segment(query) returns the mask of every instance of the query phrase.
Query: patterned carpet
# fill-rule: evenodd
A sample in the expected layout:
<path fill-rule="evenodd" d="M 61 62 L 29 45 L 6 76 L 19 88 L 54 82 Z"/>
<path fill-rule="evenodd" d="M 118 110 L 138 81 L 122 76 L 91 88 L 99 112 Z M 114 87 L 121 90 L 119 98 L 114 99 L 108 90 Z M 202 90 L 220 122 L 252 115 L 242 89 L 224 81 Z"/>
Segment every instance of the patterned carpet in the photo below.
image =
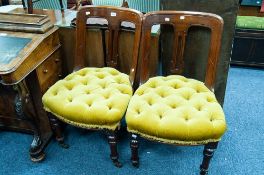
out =
<path fill-rule="evenodd" d="M 121 169 L 115 168 L 109 158 L 109 150 L 106 139 L 102 133 L 96 132 L 85 132 L 79 129 L 68 127 L 67 132 L 68 137 L 67 142 L 71 145 L 68 150 L 60 148 L 55 141 L 51 141 L 46 150 L 46 160 L 40 163 L 33 163 L 29 160 L 28 153 L 29 146 L 32 140 L 32 136 L 24 134 L 9 132 L 0 132 L 0 175 L 46 175 L 77 174 L 82 175 L 86 174 L 133 175 L 149 175 L 153 174 L 158 175 L 194 175 L 199 173 L 199 165 L 202 158 L 202 147 L 178 147 L 156 143 L 144 140 L 140 141 L 140 154 L 141 162 L 139 170 L 134 168 L 130 165 L 130 157 L 129 143 L 126 132 L 120 138 L 119 149 L 121 160 L 124 165 Z M 211 166 L 209 171 L 211 175 L 261 175 L 264 171 L 264 119 L 263 121 L 264 113 L 264 70 L 239 68 L 234 67 L 230 69 L 227 88 L 224 108 L 228 125 L 228 130 L 222 139 L 211 163 Z"/>

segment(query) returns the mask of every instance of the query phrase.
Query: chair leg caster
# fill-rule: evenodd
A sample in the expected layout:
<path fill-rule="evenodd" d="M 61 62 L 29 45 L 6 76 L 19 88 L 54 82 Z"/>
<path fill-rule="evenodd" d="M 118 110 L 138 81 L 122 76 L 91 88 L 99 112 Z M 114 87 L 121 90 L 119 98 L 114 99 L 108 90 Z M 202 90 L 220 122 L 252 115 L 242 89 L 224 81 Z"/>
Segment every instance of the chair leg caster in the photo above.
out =
<path fill-rule="evenodd" d="M 208 170 L 206 170 L 200 167 L 200 175 L 208 175 Z"/>
<path fill-rule="evenodd" d="M 136 168 L 139 168 L 139 161 L 132 161 L 132 165 Z"/>

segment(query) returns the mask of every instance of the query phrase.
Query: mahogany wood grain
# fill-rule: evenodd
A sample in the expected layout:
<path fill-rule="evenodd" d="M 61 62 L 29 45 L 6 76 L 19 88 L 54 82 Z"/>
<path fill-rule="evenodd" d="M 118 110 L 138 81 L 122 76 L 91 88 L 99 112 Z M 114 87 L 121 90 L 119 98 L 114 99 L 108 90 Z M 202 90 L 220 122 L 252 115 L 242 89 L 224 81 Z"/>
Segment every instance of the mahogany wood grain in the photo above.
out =
<path fill-rule="evenodd" d="M 9 37 L 30 38 L 31 40 L 10 65 L 2 66 L 0 70 L 1 81 L 0 90 L 0 109 L 4 109 L 5 113 L 0 110 L 0 128 L 3 129 L 12 130 L 29 133 L 34 135 L 32 143 L 30 147 L 30 156 L 32 161 L 42 161 L 45 157 L 44 150 L 53 135 L 47 115 L 43 108 L 41 100 L 43 94 L 47 89 L 51 85 L 58 81 L 60 72 L 60 44 L 58 34 L 58 30 L 56 27 L 45 34 L 39 34 L 16 32 L 11 32 L 1 31 L 1 33 L 6 35 Z M 47 72 L 46 70 L 51 70 Z"/>
<path fill-rule="evenodd" d="M 262 12 L 260 12 L 260 7 L 248 6 L 240 6 L 239 8 L 238 15 L 243 16 L 254 16 L 263 17 L 264 15 L 264 13 Z"/>
<path fill-rule="evenodd" d="M 205 27 L 211 29 L 211 38 L 207 64 L 207 67 L 205 79 L 205 83 L 213 92 L 215 80 L 216 70 L 219 54 L 221 43 L 223 26 L 223 22 L 222 18 L 214 14 L 197 12 L 179 11 L 160 11 L 156 12 L 152 12 L 144 15 L 142 30 L 142 37 L 141 42 L 142 46 L 141 50 L 142 58 L 140 81 L 141 85 L 150 78 L 150 69 L 149 71 L 150 63 L 151 29 L 153 25 L 160 24 L 164 24 L 173 26 L 174 34 L 172 50 L 171 63 L 169 68 L 170 74 L 181 74 L 184 69 L 184 53 L 186 36 L 188 35 L 188 31 L 190 27 L 194 26 Z M 217 142 L 214 142 L 205 144 L 204 156 L 203 161 L 200 167 L 200 174 L 203 175 L 207 174 L 210 160 L 217 145 Z M 132 134 L 130 145 L 131 149 L 131 160 L 133 166 L 137 167 L 139 166 L 138 145 L 138 134 Z M 169 143 L 162 141 L 158 142 L 165 143 Z M 141 136 L 145 138 L 147 137 Z"/>
<path fill-rule="evenodd" d="M 125 8 L 106 6 L 87 6 L 80 9 L 77 14 L 76 31 L 76 50 L 75 55 L 76 53 L 74 64 L 75 66 L 74 71 L 84 67 L 85 65 L 84 59 L 86 54 L 86 23 L 87 19 L 92 18 L 105 18 L 108 22 L 108 26 L 107 26 L 109 34 L 108 37 L 108 43 L 105 61 L 107 66 L 117 68 L 117 60 L 119 59 L 118 48 L 119 34 L 121 22 L 125 21 L 135 23 L 135 31 L 134 44 L 132 50 L 133 50 L 132 65 L 130 69 L 130 80 L 133 85 L 134 82 L 138 59 L 140 39 L 141 35 L 141 30 L 143 14 L 137 11 Z"/>
<path fill-rule="evenodd" d="M 89 49 L 94 49 L 95 40 L 91 40 L 87 40 L 87 34 L 90 29 L 94 30 L 90 25 L 87 25 L 87 20 L 93 18 L 102 18 L 107 20 L 109 22 L 102 28 L 99 42 L 103 42 L 103 47 L 100 51 L 105 51 L 103 55 L 103 63 L 102 67 L 106 66 L 111 67 L 118 68 L 119 59 L 120 59 L 119 51 L 121 27 L 121 22 L 130 22 L 134 23 L 135 27 L 134 32 L 134 41 L 132 47 L 132 55 L 130 71 L 130 80 L 132 85 L 133 85 L 135 78 L 139 53 L 139 47 L 141 34 L 141 30 L 143 14 L 137 11 L 125 8 L 106 6 L 85 6 L 80 9 L 77 13 L 76 23 L 75 50 L 75 58 L 73 62 L 74 67 L 74 71 L 84 68 L 87 64 L 87 44 L 91 41 L 92 47 Z M 123 165 L 118 160 L 117 141 L 116 131 L 121 127 L 118 126 L 114 131 L 110 130 L 106 130 L 111 153 L 110 157 L 116 167 L 120 167 Z M 59 123 L 54 121 L 52 124 L 57 126 L 53 126 L 58 132 L 59 128 Z M 97 62 L 100 61 L 97 56 Z M 98 29 L 96 29 L 95 30 L 98 34 Z M 94 35 L 89 36 L 94 38 Z M 63 143 L 63 136 L 61 140 Z"/>
<path fill-rule="evenodd" d="M 143 49 L 142 56 L 143 62 L 141 70 L 141 84 L 145 82 L 149 77 L 149 67 L 150 47 L 151 43 L 150 42 L 151 27 L 156 24 L 163 24 L 172 25 L 174 29 L 174 33 L 173 52 L 171 60 L 171 65 L 170 70 L 171 74 L 181 74 L 184 68 L 184 62 L 183 58 L 185 45 L 185 40 L 188 33 L 188 29 L 193 26 L 199 26 L 209 28 L 211 31 L 211 38 L 209 52 L 208 57 L 206 74 L 205 79 L 205 83 L 208 88 L 212 90 L 214 89 L 215 78 L 216 74 L 216 68 L 218 61 L 219 53 L 221 45 L 222 34 L 223 26 L 223 21 L 221 17 L 217 15 L 209 13 L 196 12 L 180 11 L 161 11 L 149 13 L 144 16 L 142 30 L 142 41 Z"/>
<path fill-rule="evenodd" d="M 29 99 L 29 92 L 26 84 L 24 80 L 18 84 L 13 86 L 8 86 L 0 85 L 0 127 L 6 129 L 32 134 L 36 131 L 36 127 L 34 125 L 33 118 L 35 114 L 35 112 L 32 103 Z"/>
<path fill-rule="evenodd" d="M 87 30 L 86 40 L 94 42 L 87 42 L 86 49 L 87 53 L 86 54 L 85 61 L 86 65 L 94 67 L 101 67 L 105 66 L 104 61 L 103 37 L 103 33 L 100 28 L 100 25 L 96 28 L 90 29 Z M 59 32 L 60 40 L 62 45 L 63 69 L 63 75 L 66 75 L 72 72 L 73 68 L 73 59 L 76 51 L 72 48 L 75 48 L 75 43 L 72 43 L 72 41 L 75 41 L 75 32 L 74 28 L 68 28 L 60 27 Z M 119 46 L 119 51 L 118 70 L 124 73 L 129 74 L 132 61 L 132 52 L 131 48 L 133 47 L 134 39 L 134 32 L 121 29 L 120 33 Z M 150 54 L 151 55 L 150 60 L 150 75 L 152 76 L 157 75 L 158 70 L 159 44 L 159 33 L 151 36 L 151 44 L 152 42 Z M 137 72 L 137 80 L 135 81 L 138 85 L 139 75 Z M 139 65 L 141 65 L 140 60 L 141 62 L 140 53 L 139 55 Z M 107 30 L 105 33 L 107 34 Z"/>
<path fill-rule="evenodd" d="M 75 43 L 76 37 L 75 28 L 72 26 L 70 26 L 71 21 L 76 15 L 76 11 L 67 9 L 63 13 L 59 10 L 50 10 L 34 9 L 34 14 L 43 14 L 48 15 L 52 23 L 59 26 L 59 38 L 62 45 L 62 71 L 64 76 L 72 72 L 73 68 L 73 64 L 75 52 Z M 104 61 L 104 51 L 105 39 L 108 40 L 106 35 L 104 40 L 103 34 L 107 35 L 108 31 L 107 32 L 106 27 L 98 24 L 99 25 L 88 26 L 86 36 L 86 41 L 94 41 L 92 42 L 86 42 L 86 54 L 85 61 L 86 65 L 96 67 L 101 67 L 105 66 Z M 132 29 L 128 30 L 128 28 L 123 26 L 120 31 L 119 40 L 119 52 L 118 69 L 124 73 L 129 74 L 132 61 L 133 50 L 131 49 L 133 46 L 135 33 Z M 151 35 L 151 44 L 149 66 L 150 76 L 155 76 L 158 72 L 159 50 L 159 45 L 160 33 L 158 32 Z M 23 9 L 19 8 L 12 11 L 14 13 L 25 13 Z M 138 87 L 139 75 L 137 72 L 137 78 L 135 87 Z M 140 52 L 139 57 L 139 65 L 141 65 L 141 58 L 142 54 Z"/>
<path fill-rule="evenodd" d="M 34 122 L 34 126 L 36 127 L 36 134 L 34 134 L 34 140 L 31 145 L 30 152 L 32 162 L 33 161 L 40 161 L 44 159 L 45 155 L 44 150 L 51 138 L 53 134 L 49 120 L 47 114 L 43 108 L 42 101 L 42 97 L 43 93 L 41 91 L 39 80 L 37 76 L 36 69 L 34 69 L 25 79 L 26 83 L 27 83 L 30 94 L 30 98 L 34 107 L 35 113 L 35 117 L 33 118 Z"/>
<path fill-rule="evenodd" d="M 58 33 L 57 28 L 53 28 L 55 29 L 52 29 L 48 32 L 44 34 L 37 34 L 17 32 L 3 32 L 9 36 L 14 36 L 27 38 L 31 38 L 32 40 L 19 54 L 16 59 L 15 59 L 10 63 L 6 65 L 1 65 L 0 68 L 0 72 L 3 82 L 3 84 L 9 84 L 9 85 L 18 83 L 19 82 L 23 79 L 32 71 L 38 66 L 54 52 L 58 50 L 60 47 Z"/>
<path fill-rule="evenodd" d="M 44 94 L 50 86 L 51 87 L 57 80 L 62 78 L 61 61 L 61 51 L 59 50 L 54 51 L 49 57 L 50 58 L 46 60 L 38 67 L 37 67 L 36 71 L 42 93 Z"/>

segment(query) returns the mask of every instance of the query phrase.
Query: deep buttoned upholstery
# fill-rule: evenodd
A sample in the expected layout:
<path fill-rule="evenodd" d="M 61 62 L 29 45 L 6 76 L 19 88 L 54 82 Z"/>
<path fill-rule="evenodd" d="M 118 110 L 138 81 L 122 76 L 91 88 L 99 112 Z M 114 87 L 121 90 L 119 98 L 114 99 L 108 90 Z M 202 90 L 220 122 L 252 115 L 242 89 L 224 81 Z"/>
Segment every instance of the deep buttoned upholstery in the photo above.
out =
<path fill-rule="evenodd" d="M 213 92 L 210 91 L 204 84 L 205 83 L 192 79 L 188 79 L 182 76 L 174 75 L 166 77 L 157 77 L 149 79 L 145 84 L 141 85 L 132 98 L 129 104 L 126 116 L 126 121 L 130 132 L 139 134 L 145 137 L 152 139 L 170 143 L 183 144 L 201 144 L 210 142 L 219 141 L 226 128 L 225 117 L 221 107 L 218 103 Z"/>
<path fill-rule="evenodd" d="M 85 128 L 104 128 L 114 130 L 118 125 L 125 112 L 131 96 L 132 94 L 132 87 L 131 87 L 128 75 L 121 73 L 115 69 L 106 67 L 107 68 L 85 68 L 71 74 L 62 80 L 59 81 L 50 88 L 42 98 L 45 110 L 49 111 L 65 122 Z"/>

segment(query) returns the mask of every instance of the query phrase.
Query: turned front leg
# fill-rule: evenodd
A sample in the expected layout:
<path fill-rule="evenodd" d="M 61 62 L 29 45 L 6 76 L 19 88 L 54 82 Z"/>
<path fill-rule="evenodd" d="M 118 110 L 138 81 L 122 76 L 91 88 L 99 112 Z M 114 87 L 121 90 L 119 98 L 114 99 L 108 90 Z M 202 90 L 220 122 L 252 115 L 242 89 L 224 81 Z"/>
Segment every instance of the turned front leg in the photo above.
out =
<path fill-rule="evenodd" d="M 107 131 L 107 135 L 108 141 L 110 147 L 110 151 L 111 151 L 110 157 L 113 162 L 115 166 L 119 168 L 123 166 L 122 165 L 119 161 L 118 159 L 119 157 L 117 149 L 117 139 L 116 132 L 114 131 Z"/>
<path fill-rule="evenodd" d="M 135 167 L 139 167 L 139 163 L 138 150 L 138 146 L 139 148 L 138 143 L 138 136 L 136 134 L 132 134 L 131 137 L 130 147 L 131 149 L 131 157 L 132 165 Z"/>
<path fill-rule="evenodd" d="M 217 148 L 218 142 L 211 142 L 213 143 L 209 143 L 205 145 L 203 153 L 203 161 L 201 165 L 200 166 L 200 175 L 206 175 L 208 174 L 208 170 L 211 158 L 213 157 L 214 152 Z"/>
<path fill-rule="evenodd" d="M 62 148 L 67 148 L 65 149 L 69 148 L 69 145 L 64 143 L 64 134 L 63 134 L 61 125 L 59 120 L 53 116 L 54 115 L 49 114 L 49 118 L 51 125 L 51 127 L 55 135 L 55 137 L 59 144 Z"/>

